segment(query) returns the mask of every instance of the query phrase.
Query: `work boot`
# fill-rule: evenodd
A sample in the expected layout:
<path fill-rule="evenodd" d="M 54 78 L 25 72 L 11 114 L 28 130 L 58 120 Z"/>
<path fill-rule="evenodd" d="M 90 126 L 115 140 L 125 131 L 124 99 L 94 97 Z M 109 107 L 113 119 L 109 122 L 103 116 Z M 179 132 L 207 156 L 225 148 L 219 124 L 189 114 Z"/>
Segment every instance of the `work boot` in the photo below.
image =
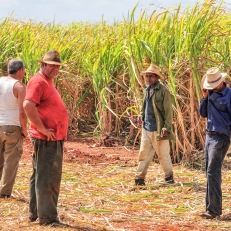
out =
<path fill-rule="evenodd" d="M 28 219 L 28 222 L 36 222 L 38 218 L 38 216 L 33 214 L 31 214 Z"/>
<path fill-rule="evenodd" d="M 10 195 L 0 194 L 0 198 L 5 198 L 3 199 L 7 198 L 10 198 L 11 196 Z"/>
<path fill-rule="evenodd" d="M 220 215 L 211 214 L 207 212 L 203 213 L 199 213 L 198 215 L 203 218 L 208 219 L 212 219 L 220 217 L 218 216 Z"/>
<path fill-rule="evenodd" d="M 135 179 L 135 185 L 144 186 L 145 186 L 145 182 L 144 179 Z"/>
<path fill-rule="evenodd" d="M 168 184 L 174 184 L 175 182 L 174 181 L 173 174 L 171 174 L 166 177 L 165 178 L 165 182 Z"/>

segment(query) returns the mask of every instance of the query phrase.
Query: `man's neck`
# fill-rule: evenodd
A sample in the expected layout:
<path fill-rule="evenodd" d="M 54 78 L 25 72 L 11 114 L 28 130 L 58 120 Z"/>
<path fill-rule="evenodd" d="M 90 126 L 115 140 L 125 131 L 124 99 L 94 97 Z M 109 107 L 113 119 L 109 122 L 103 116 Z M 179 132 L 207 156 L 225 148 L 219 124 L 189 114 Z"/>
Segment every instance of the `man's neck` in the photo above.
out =
<path fill-rule="evenodd" d="M 9 74 L 8 77 L 21 81 L 20 77 L 19 79 L 17 75 L 13 74 Z"/>
<path fill-rule="evenodd" d="M 43 70 L 40 70 L 39 73 L 45 77 L 47 79 L 51 80 L 53 83 L 54 79 L 50 78 L 49 78 L 41 71 Z"/>
<path fill-rule="evenodd" d="M 158 82 L 149 86 L 151 87 L 149 88 L 153 89 L 157 86 Z"/>

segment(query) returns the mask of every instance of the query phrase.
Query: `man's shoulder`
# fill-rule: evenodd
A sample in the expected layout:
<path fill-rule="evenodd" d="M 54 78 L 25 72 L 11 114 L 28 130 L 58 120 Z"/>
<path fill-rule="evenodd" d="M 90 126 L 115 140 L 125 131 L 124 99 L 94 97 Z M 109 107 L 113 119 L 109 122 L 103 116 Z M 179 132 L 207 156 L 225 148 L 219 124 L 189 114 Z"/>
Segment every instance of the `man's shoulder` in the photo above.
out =
<path fill-rule="evenodd" d="M 159 88 L 160 90 L 169 92 L 168 88 L 164 85 L 161 83 L 159 83 Z"/>
<path fill-rule="evenodd" d="M 26 87 L 22 82 L 18 81 L 14 84 L 14 88 L 23 89 L 27 88 Z"/>
<path fill-rule="evenodd" d="M 42 75 L 38 72 L 32 76 L 29 80 L 29 82 L 36 81 L 42 81 L 43 80 Z"/>
<path fill-rule="evenodd" d="M 226 89 L 227 87 L 227 91 L 230 95 L 231 93 L 231 88 L 227 86 Z"/>
<path fill-rule="evenodd" d="M 44 88 L 48 85 L 49 85 L 48 83 L 41 73 L 37 72 L 39 73 L 37 73 L 29 79 L 28 84 L 29 86 L 33 85 L 40 86 L 40 87 Z"/>
<path fill-rule="evenodd" d="M 0 79 L 0 81 L 3 81 L 7 79 L 7 76 L 1 76 Z"/>

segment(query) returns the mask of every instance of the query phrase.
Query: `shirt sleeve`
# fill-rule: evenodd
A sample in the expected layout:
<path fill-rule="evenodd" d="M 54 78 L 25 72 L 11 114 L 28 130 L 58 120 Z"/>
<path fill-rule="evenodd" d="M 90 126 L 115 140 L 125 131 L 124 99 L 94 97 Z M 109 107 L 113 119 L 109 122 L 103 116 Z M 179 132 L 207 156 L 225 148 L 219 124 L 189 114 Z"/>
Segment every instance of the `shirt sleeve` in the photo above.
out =
<path fill-rule="evenodd" d="M 167 91 L 164 91 L 163 107 L 164 109 L 164 125 L 163 129 L 164 127 L 169 133 L 172 129 L 172 120 L 173 116 L 172 107 L 172 101 L 170 92 L 166 90 Z"/>
<path fill-rule="evenodd" d="M 44 89 L 41 85 L 41 83 L 36 81 L 37 82 L 30 82 L 30 80 L 27 86 L 27 90 L 25 100 L 29 100 L 34 102 L 35 103 L 37 104 L 35 105 L 40 105 L 41 98 L 43 94 Z"/>
<path fill-rule="evenodd" d="M 208 117 L 207 116 L 207 113 L 208 109 L 207 111 L 208 103 L 208 98 L 204 99 L 203 97 L 202 100 L 200 102 L 198 110 L 199 114 L 204 118 Z"/>

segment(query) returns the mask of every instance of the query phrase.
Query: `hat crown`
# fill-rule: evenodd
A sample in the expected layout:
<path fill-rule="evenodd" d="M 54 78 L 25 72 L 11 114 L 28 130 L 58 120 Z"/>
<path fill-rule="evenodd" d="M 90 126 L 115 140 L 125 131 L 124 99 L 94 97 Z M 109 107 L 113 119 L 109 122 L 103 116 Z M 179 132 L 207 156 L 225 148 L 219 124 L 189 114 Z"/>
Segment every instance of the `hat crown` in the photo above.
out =
<path fill-rule="evenodd" d="M 60 57 L 59 53 L 55 50 L 50 50 L 52 51 L 48 51 L 44 56 L 42 61 L 47 62 L 47 61 L 51 62 L 50 61 L 54 62 L 61 63 Z"/>
<path fill-rule="evenodd" d="M 221 72 L 220 72 L 219 68 L 211 67 L 213 68 L 209 68 L 211 69 L 207 70 L 206 74 L 208 83 L 212 83 L 219 80 L 222 76 Z"/>
<path fill-rule="evenodd" d="M 160 68 L 154 64 L 151 64 L 145 72 L 148 73 L 146 72 L 155 73 L 160 73 Z"/>

